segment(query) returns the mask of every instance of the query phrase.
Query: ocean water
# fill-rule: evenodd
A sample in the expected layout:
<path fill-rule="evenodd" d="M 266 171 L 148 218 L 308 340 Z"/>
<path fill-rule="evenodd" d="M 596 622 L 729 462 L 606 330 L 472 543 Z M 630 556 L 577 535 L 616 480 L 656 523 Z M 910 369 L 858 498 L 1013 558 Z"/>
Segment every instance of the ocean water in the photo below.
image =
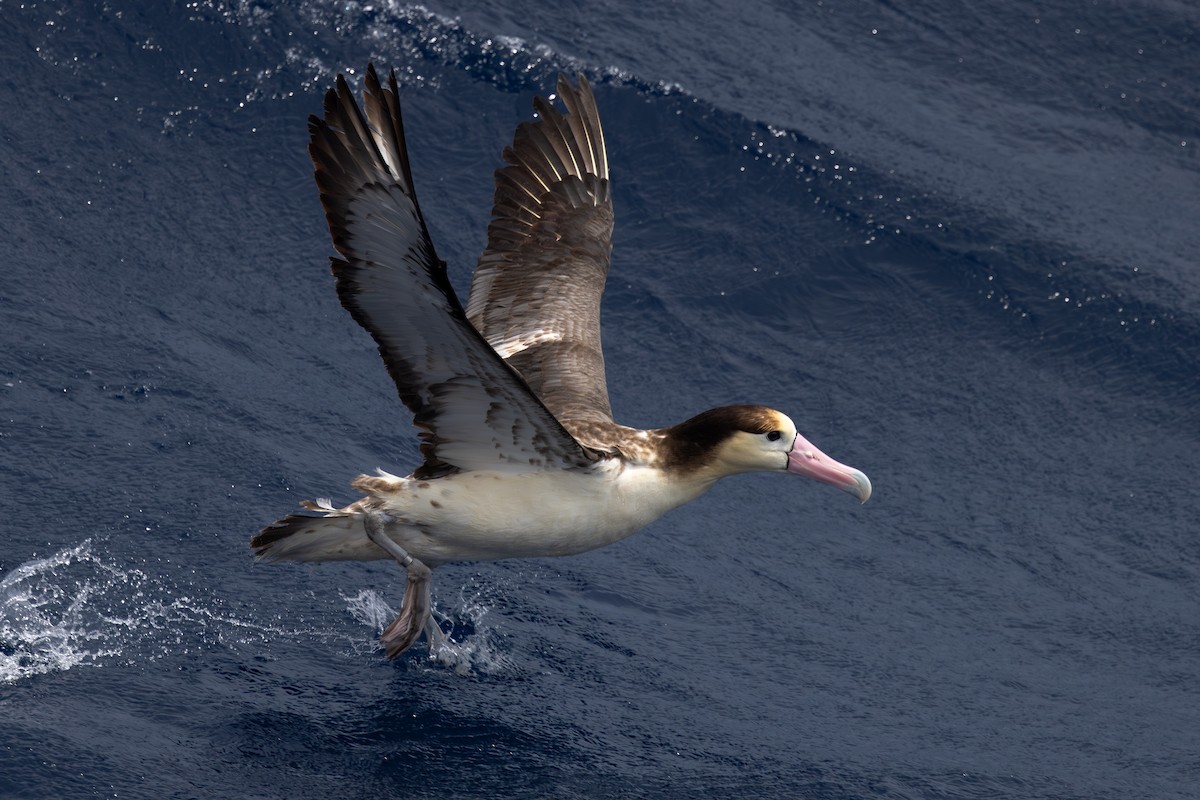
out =
<path fill-rule="evenodd" d="M 1200 791 L 1200 411 L 1200 87 L 1195 68 L 1200 12 L 1172 0 L 965 7 L 935 0 L 734 4 L 372 2 L 0 2 L 0 215 L 6 252 L 0 322 L 0 797 L 297 798 L 365 797 L 1194 798 Z M 449 565 L 435 576 L 435 605 L 455 644 L 436 660 L 422 646 L 388 663 L 375 640 L 403 592 L 400 572 L 386 563 L 254 566 L 247 537 L 306 498 L 353 499 L 348 480 L 377 466 L 402 473 L 416 464 L 410 423 L 367 337 L 338 306 L 325 260 L 331 252 L 306 153 L 306 120 L 339 70 L 360 75 L 368 60 L 399 72 L 415 178 L 435 241 L 462 292 L 483 243 L 498 152 L 560 70 L 594 81 L 612 159 L 617 226 L 603 328 L 613 406 L 628 425 L 667 425 L 715 404 L 756 401 L 784 409 L 815 444 L 871 475 L 877 493 L 865 507 L 825 486 L 762 474 L 731 479 L 622 544 L 574 558 Z"/>

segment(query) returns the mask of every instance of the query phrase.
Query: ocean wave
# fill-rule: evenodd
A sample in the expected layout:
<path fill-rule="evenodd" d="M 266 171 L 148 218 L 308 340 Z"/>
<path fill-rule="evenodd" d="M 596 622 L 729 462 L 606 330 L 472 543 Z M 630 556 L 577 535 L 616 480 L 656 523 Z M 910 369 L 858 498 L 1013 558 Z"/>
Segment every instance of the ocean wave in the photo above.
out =
<path fill-rule="evenodd" d="M 658 115 L 676 113 L 684 122 L 671 136 L 701 135 L 715 158 L 726 159 L 712 169 L 727 169 L 731 158 L 764 176 L 782 204 L 810 208 L 841 223 L 846 236 L 865 251 L 882 244 L 898 251 L 894 266 L 935 284 L 930 290 L 967 298 L 984 318 L 991 317 L 1018 349 L 1035 345 L 1040 352 L 1067 353 L 1132 387 L 1147 377 L 1184 401 L 1200 393 L 1196 352 L 1200 351 L 1200 324 L 1187 281 L 1179 276 L 1173 255 L 1152 242 L 1105 250 L 1102 223 L 1089 219 L 1064 226 L 989 195 L 987 187 L 966 176 L 952 193 L 929 177 L 939 157 L 895 128 L 871 132 L 877 150 L 849 152 L 842 141 L 823 141 L 794 121 L 801 112 L 781 106 L 773 118 L 756 119 L 748 102 L 741 107 L 677 82 L 687 66 L 672 75 L 643 75 L 621 63 L 597 63 L 539 41 L 480 30 L 417 3 L 311 0 L 291 7 L 211 0 L 188 6 L 197 20 L 220 23 L 228 36 L 246 40 L 238 58 L 190 67 L 175 83 L 222 93 L 206 99 L 180 92 L 179 107 L 163 114 L 163 132 L 190 130 L 202 108 L 212 109 L 214 99 L 239 111 L 258 102 L 322 92 L 340 71 L 355 76 L 370 59 L 383 68 L 396 67 L 402 84 L 440 87 L 454 72 L 507 92 L 547 90 L 558 72 L 582 72 L 610 88 L 630 89 L 629 109 L 649 98 Z M 63 44 L 47 38 L 43 57 L 72 63 Z M 901 146 L 916 154 L 907 166 L 885 160 Z M 1128 255 L 1129 247 L 1145 255 L 1134 261 Z M 779 87 L 761 86 L 759 93 L 777 92 Z M 159 46 L 148 36 L 145 48 Z"/>
<path fill-rule="evenodd" d="M 668 81 L 647 81 L 620 65 L 597 65 L 544 44 L 519 37 L 472 30 L 459 19 L 439 14 L 423 5 L 385 0 L 381 2 L 336 2 L 313 0 L 291 7 L 265 7 L 250 3 L 209 0 L 194 7 L 208 18 L 246 31 L 258 47 L 261 63 L 255 75 L 257 85 L 245 97 L 246 102 L 289 95 L 298 88 L 306 92 L 324 92 L 338 73 L 358 75 L 369 60 L 381 67 L 395 67 L 401 84 L 438 86 L 440 69 L 454 68 L 510 92 L 550 85 L 556 73 L 584 73 L 596 79 L 633 86 L 647 92 L 668 93 L 681 91 L 679 85 Z M 283 73 L 292 81 L 299 74 L 299 83 L 279 84 L 278 77 Z M 352 62 L 342 54 L 359 51 Z M 305 35 L 278 35 L 281 30 Z"/>

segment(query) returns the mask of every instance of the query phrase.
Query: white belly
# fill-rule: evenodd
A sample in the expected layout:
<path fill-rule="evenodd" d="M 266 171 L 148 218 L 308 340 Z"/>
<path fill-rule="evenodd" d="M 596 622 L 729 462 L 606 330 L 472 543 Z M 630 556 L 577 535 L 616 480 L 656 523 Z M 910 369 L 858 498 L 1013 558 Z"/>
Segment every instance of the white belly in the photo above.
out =
<path fill-rule="evenodd" d="M 665 479 L 660 471 L 651 468 L 615 466 L 590 472 L 542 472 L 525 474 L 470 472 L 425 482 L 406 479 L 399 491 L 376 494 L 386 512 L 398 521 L 387 529 L 390 536 L 417 558 L 434 563 L 449 561 L 570 555 L 601 547 L 627 537 L 673 508 L 699 496 L 710 484 L 682 484 Z"/>

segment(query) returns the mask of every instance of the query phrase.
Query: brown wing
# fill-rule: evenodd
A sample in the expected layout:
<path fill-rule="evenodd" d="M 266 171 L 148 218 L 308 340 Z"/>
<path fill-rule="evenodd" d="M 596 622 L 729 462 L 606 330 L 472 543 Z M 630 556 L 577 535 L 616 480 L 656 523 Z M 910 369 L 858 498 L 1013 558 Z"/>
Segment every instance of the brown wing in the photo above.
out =
<path fill-rule="evenodd" d="M 541 120 L 521 124 L 502 156 L 509 165 L 498 170 L 488 245 L 476 268 L 467 310 L 468 318 L 498 353 L 519 372 L 561 423 L 583 443 L 589 444 L 588 429 L 612 426 L 600 336 L 600 302 L 609 267 L 613 218 L 606 153 L 598 112 L 591 88 L 581 75 L 577 89 L 561 75 L 556 88 L 567 110 L 564 115 L 540 96 L 533 102 Z"/>
<path fill-rule="evenodd" d="M 371 65 L 364 83 L 365 120 L 343 76 L 325 98 L 325 118 L 310 117 L 310 151 L 334 246 L 343 258 L 331 259 L 341 303 L 373 337 L 388 370 L 419 429 L 425 463 L 416 475 L 430 477 L 457 469 L 521 471 L 544 468 L 566 469 L 590 465 L 597 455 L 581 447 L 545 407 L 516 372 L 499 357 L 470 324 L 448 280 L 444 263 L 438 259 L 416 200 L 405 143 L 394 71 L 385 90 Z"/>

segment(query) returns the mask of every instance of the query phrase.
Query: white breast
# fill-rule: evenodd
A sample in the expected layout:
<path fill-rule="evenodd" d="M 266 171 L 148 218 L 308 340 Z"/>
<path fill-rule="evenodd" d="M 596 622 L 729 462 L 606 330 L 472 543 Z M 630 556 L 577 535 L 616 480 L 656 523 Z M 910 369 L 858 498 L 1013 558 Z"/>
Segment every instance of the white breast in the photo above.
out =
<path fill-rule="evenodd" d="M 401 523 L 388 529 L 388 533 L 416 558 L 432 562 L 569 555 L 601 547 L 625 538 L 670 510 L 700 495 L 712 483 L 678 482 L 652 467 L 628 466 L 612 460 L 591 471 L 555 471 L 520 474 L 492 472 L 470 472 L 426 482 L 408 480 L 403 490 L 378 497 L 387 512 Z"/>

